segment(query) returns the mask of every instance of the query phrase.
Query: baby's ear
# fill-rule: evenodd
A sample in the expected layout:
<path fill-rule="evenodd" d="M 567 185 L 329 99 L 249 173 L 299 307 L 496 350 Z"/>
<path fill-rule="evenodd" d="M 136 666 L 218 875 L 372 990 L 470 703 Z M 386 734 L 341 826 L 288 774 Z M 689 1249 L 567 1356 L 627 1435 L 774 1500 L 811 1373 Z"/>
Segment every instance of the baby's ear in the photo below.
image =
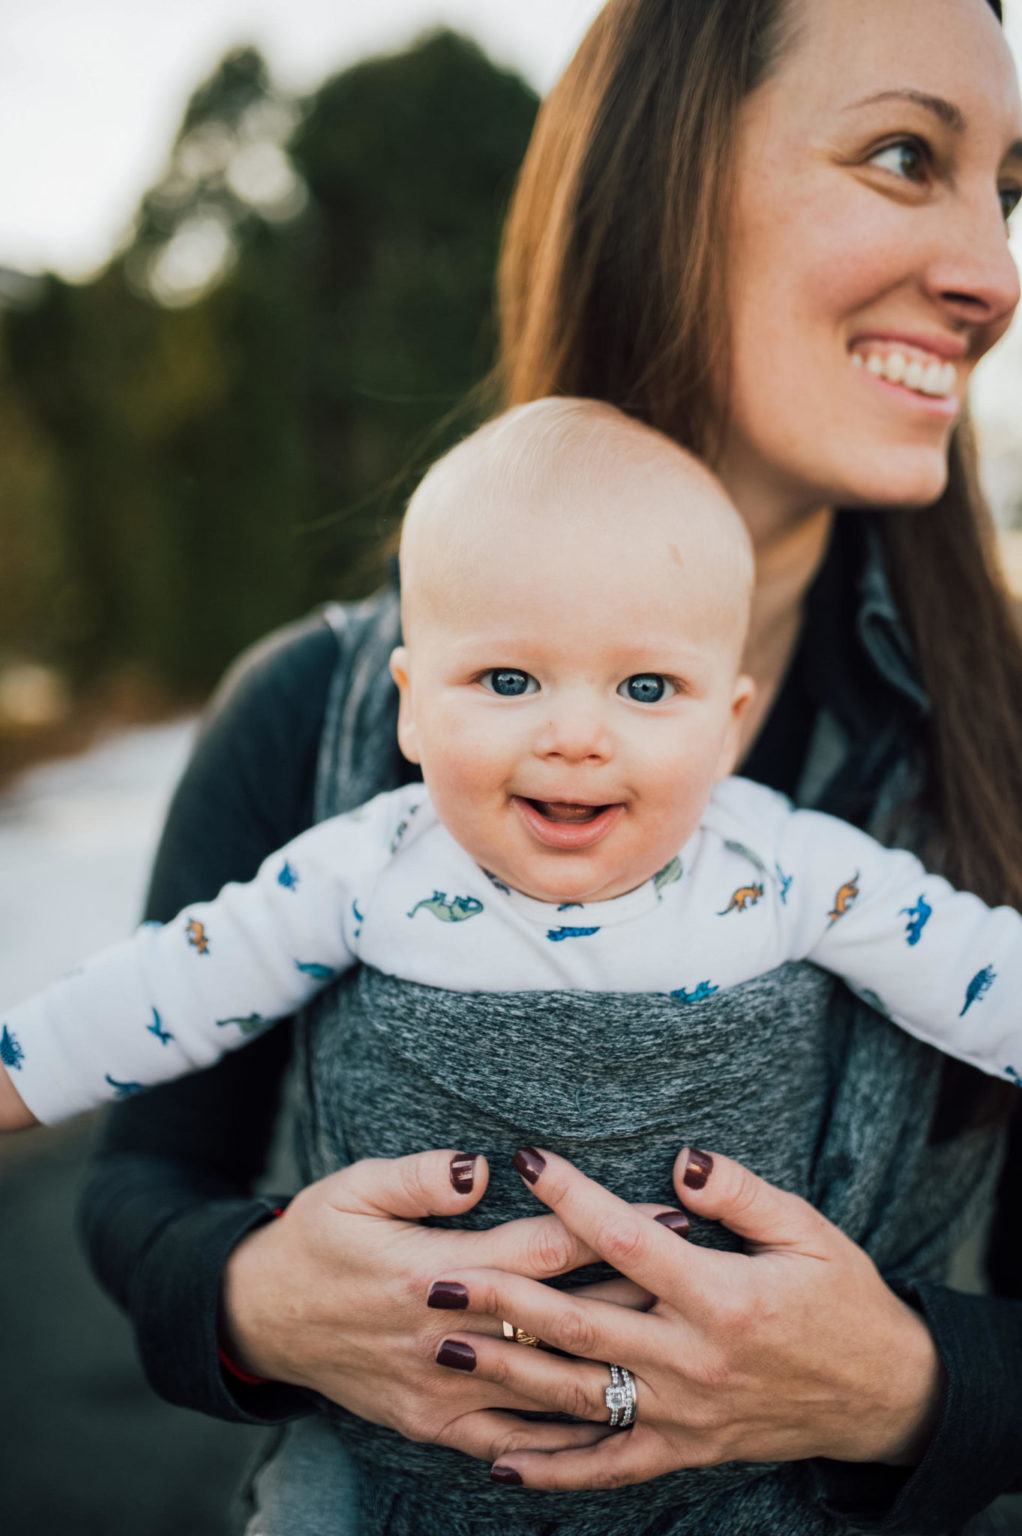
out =
<path fill-rule="evenodd" d="M 400 749 L 407 760 L 413 763 L 420 763 L 420 758 L 409 670 L 410 658 L 407 646 L 398 646 L 391 654 L 389 662 L 390 671 L 399 691 L 399 711 L 397 729 L 397 736 Z"/>
<path fill-rule="evenodd" d="M 741 743 L 741 720 L 755 693 L 755 685 L 751 677 L 740 673 L 735 682 L 731 708 L 729 727 L 726 733 L 717 767 L 716 778 L 718 782 L 733 773 L 738 759 Z"/>

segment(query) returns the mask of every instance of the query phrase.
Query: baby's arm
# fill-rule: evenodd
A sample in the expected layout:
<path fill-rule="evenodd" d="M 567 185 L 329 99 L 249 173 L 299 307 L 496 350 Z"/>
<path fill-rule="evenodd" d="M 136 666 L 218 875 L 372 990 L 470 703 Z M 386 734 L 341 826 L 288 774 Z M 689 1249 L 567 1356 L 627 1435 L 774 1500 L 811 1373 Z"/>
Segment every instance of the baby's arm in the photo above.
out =
<path fill-rule="evenodd" d="M 807 958 L 842 976 L 859 995 L 911 1034 L 988 1073 L 1022 1083 L 1022 917 L 1007 907 L 989 908 L 975 895 L 956 891 L 945 879 L 929 873 L 912 853 L 884 848 L 864 833 L 837 819 L 812 812 L 793 811 L 783 833 L 779 864 L 792 878 L 786 907 L 793 930 L 792 955 Z"/>
<path fill-rule="evenodd" d="M 381 796 L 359 811 L 318 825 L 266 860 L 251 883 L 226 885 L 214 901 L 188 907 L 167 925 L 144 925 L 132 938 L 110 948 L 39 995 L 0 1015 L 0 1057 L 7 1073 L 0 1083 L 0 1130 L 14 1129 L 38 1120 L 48 1124 L 212 1063 L 227 1051 L 240 1047 L 277 1019 L 292 1014 L 355 960 L 356 902 L 365 900 L 387 858 L 398 796 Z"/>

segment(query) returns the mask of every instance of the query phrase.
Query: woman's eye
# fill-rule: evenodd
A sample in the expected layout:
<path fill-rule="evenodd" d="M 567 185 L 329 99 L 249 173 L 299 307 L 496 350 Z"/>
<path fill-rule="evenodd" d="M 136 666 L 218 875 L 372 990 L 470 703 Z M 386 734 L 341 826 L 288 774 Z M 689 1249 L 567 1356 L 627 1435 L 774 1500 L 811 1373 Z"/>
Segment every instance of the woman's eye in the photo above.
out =
<path fill-rule="evenodd" d="M 999 189 L 999 193 L 1003 214 L 1006 221 L 1010 218 L 1015 209 L 1022 200 L 1022 188 L 1014 186 Z"/>
<path fill-rule="evenodd" d="M 516 697 L 531 693 L 537 692 L 539 686 L 537 680 L 527 673 L 518 669 L 500 668 L 491 670 L 481 675 L 480 682 L 491 692 L 502 697 Z"/>
<path fill-rule="evenodd" d="M 617 691 L 622 696 L 639 703 L 652 704 L 672 695 L 675 691 L 675 685 L 661 674 L 638 674 L 625 679 L 619 686 Z"/>
<path fill-rule="evenodd" d="M 907 138 L 885 146 L 869 157 L 869 163 L 887 170 L 904 179 L 915 182 L 924 180 L 930 169 L 930 154 L 925 144 L 913 138 Z"/>

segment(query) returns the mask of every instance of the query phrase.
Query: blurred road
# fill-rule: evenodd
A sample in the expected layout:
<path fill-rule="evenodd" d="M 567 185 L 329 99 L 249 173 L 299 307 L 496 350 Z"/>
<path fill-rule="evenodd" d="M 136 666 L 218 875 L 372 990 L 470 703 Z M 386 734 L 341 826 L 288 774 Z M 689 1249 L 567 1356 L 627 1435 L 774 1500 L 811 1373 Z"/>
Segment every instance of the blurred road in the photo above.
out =
<path fill-rule="evenodd" d="M 158 1400 L 142 1379 L 126 1322 L 91 1280 L 72 1230 L 77 1189 L 96 1129 L 92 1116 L 61 1128 L 0 1141 L 0 1530 L 7 1536 L 225 1536 L 230 1495 L 254 1443 L 252 1432 L 171 1408 Z M 0 798 L 0 1006 L 11 1004 L 105 943 L 128 933 L 138 918 L 150 859 L 169 793 L 186 755 L 193 728 L 188 722 L 113 736 L 86 755 L 34 770 Z"/>

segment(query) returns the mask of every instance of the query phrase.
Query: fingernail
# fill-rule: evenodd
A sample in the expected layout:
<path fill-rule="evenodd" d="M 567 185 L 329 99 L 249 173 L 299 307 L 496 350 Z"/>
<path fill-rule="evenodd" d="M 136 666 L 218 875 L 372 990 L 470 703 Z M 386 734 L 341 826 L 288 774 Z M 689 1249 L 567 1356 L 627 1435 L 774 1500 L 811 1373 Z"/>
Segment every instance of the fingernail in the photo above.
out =
<path fill-rule="evenodd" d="M 687 1237 L 690 1231 L 690 1222 L 688 1217 L 683 1211 L 666 1211 L 654 1217 L 656 1221 L 681 1237 Z"/>
<path fill-rule="evenodd" d="M 433 1309 L 454 1310 L 462 1310 L 468 1307 L 469 1299 L 467 1289 L 462 1284 L 455 1282 L 437 1281 L 432 1284 L 427 1299 L 427 1305 Z"/>
<path fill-rule="evenodd" d="M 451 1183 L 455 1191 L 460 1194 L 471 1193 L 473 1188 L 476 1157 L 458 1152 L 450 1161 L 450 1175 Z"/>
<path fill-rule="evenodd" d="M 523 1147 L 518 1150 L 512 1160 L 514 1168 L 531 1184 L 535 1184 L 546 1166 L 545 1159 L 532 1147 Z"/>
<path fill-rule="evenodd" d="M 508 1466 L 495 1465 L 491 1468 L 490 1475 L 492 1481 L 505 1486 L 522 1486 L 522 1477 L 515 1469 Z"/>
<path fill-rule="evenodd" d="M 707 1181 L 713 1168 L 713 1159 L 711 1155 L 700 1150 L 691 1148 L 688 1155 L 688 1160 L 683 1179 L 684 1184 L 688 1187 L 695 1190 L 702 1189 Z"/>
<path fill-rule="evenodd" d="M 452 1340 L 445 1340 L 440 1347 L 436 1355 L 436 1362 L 443 1366 L 467 1372 L 473 1371 L 477 1363 L 477 1358 L 474 1349 L 468 1344 Z"/>

